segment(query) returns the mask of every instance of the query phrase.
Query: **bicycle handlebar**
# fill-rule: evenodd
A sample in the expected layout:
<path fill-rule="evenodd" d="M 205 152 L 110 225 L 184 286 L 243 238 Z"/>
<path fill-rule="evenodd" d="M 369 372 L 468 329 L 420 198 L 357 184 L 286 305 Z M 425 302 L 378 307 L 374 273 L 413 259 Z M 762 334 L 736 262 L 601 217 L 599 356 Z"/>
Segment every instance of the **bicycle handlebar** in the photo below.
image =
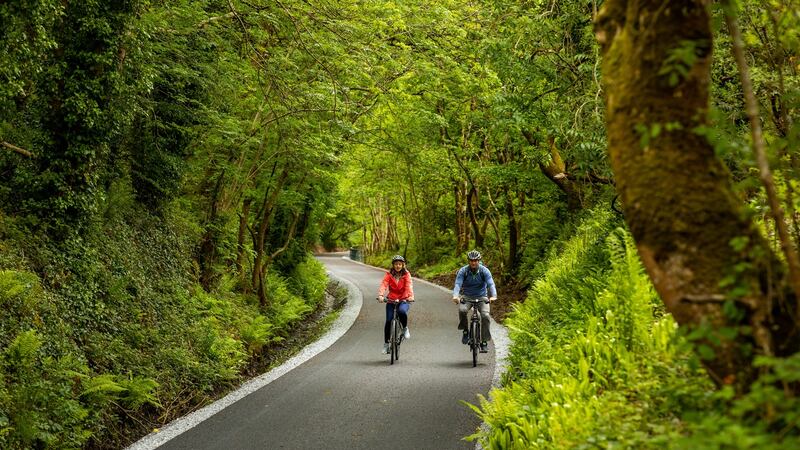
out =
<path fill-rule="evenodd" d="M 469 300 L 465 300 L 462 296 L 460 299 L 460 303 L 464 304 L 465 303 L 475 303 L 473 304 L 483 303 L 490 304 L 490 302 L 487 298 L 487 300 L 474 300 L 476 301 Z"/>
<path fill-rule="evenodd" d="M 408 303 L 415 302 L 415 300 L 405 299 L 393 300 L 386 298 L 385 298 L 381 301 L 380 297 L 376 297 L 376 300 L 383 303 Z"/>

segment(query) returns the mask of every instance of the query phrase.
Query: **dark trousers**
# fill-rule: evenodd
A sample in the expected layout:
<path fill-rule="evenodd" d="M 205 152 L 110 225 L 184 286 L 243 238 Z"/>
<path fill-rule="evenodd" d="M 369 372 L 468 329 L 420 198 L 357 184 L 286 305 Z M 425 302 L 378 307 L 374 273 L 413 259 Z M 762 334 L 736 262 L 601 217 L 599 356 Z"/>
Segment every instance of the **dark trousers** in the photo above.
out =
<path fill-rule="evenodd" d="M 482 302 L 477 304 L 469 303 L 461 303 L 459 306 L 459 321 L 458 330 L 468 330 L 468 312 L 470 308 L 477 308 L 480 313 L 481 319 L 481 341 L 484 342 L 491 340 L 490 328 L 490 305 Z M 465 299 L 476 300 L 488 300 L 488 297 L 473 298 L 469 297 L 465 297 Z"/>

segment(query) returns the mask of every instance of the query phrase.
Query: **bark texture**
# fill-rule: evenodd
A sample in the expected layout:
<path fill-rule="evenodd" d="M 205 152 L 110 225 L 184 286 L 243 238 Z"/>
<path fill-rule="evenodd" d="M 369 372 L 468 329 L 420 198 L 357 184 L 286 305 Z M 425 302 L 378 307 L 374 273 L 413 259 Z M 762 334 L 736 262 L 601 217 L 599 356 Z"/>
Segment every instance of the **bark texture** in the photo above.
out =
<path fill-rule="evenodd" d="M 715 356 L 705 361 L 708 372 L 717 383 L 733 384 L 744 391 L 757 374 L 751 363 L 756 354 L 787 355 L 800 349 L 793 319 L 781 307 L 795 302 L 786 284 L 783 267 L 745 214 L 743 205 L 733 192 L 728 172 L 698 128 L 708 125 L 709 92 L 712 37 L 708 1 L 642 1 L 606 0 L 596 19 L 596 35 L 601 46 L 610 157 L 625 214 L 644 265 L 667 308 L 681 325 L 711 324 L 711 331 L 731 327 L 740 332 L 734 339 L 715 344 L 713 337 L 704 342 L 713 347 Z M 733 301 L 743 314 L 739 319 L 723 312 L 724 302 Z M 676 49 L 693 48 L 694 58 L 676 57 Z"/>

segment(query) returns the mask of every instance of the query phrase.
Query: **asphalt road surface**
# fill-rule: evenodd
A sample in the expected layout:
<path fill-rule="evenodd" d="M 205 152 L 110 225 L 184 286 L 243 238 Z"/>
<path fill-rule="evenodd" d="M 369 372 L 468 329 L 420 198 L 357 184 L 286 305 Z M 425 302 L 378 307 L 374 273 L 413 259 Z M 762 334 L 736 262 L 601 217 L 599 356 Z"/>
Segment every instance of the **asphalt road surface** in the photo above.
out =
<path fill-rule="evenodd" d="M 319 258 L 331 272 L 354 283 L 363 292 L 364 304 L 352 328 L 332 346 L 278 379 L 237 402 L 163 445 L 162 449 L 433 449 L 474 448 L 474 444 L 462 439 L 479 428 L 480 420 L 462 401 L 477 403 L 477 394 L 488 395 L 495 362 L 493 344 L 488 353 L 479 355 L 479 365 L 473 369 L 469 349 L 460 343 L 461 332 L 457 330 L 457 309 L 446 292 L 418 281 L 414 285 L 416 300 L 409 313 L 410 339 L 400 347 L 400 360 L 393 365 L 389 365 L 389 356 L 381 353 L 385 306 L 374 301 L 383 272 L 332 255 Z"/>

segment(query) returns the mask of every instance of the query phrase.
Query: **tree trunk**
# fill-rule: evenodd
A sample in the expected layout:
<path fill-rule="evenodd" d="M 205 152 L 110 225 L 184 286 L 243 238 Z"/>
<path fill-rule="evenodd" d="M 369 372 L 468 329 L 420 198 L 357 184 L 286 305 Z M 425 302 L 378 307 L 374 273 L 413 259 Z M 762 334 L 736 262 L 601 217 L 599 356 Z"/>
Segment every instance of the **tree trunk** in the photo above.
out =
<path fill-rule="evenodd" d="M 456 249 L 456 254 L 459 255 L 463 254 L 467 249 L 469 245 L 469 233 L 466 214 L 466 196 L 464 184 L 464 181 L 458 180 L 459 181 L 453 180 L 454 184 L 455 214 L 457 238 Z"/>
<path fill-rule="evenodd" d="M 709 125 L 708 114 L 712 36 L 708 1 L 610 0 L 604 3 L 596 21 L 596 35 L 601 45 L 610 159 L 627 220 L 645 267 L 663 301 L 678 323 L 693 328 L 705 323 L 711 326 L 701 343 L 713 349 L 713 356 L 705 352 L 704 362 L 710 375 L 719 384 L 732 384 L 744 392 L 757 374 L 752 362 L 756 355 L 787 355 L 800 349 L 793 318 L 780 310 L 784 300 L 795 301 L 786 285 L 785 270 L 749 219 L 732 188 L 729 174 L 702 133 L 693 131 Z M 667 59 L 678 49 L 692 48 L 696 57 L 691 63 Z M 742 317 L 738 320 L 723 311 L 726 302 L 736 305 Z M 739 332 L 731 339 L 722 338 L 722 328 Z"/>
<path fill-rule="evenodd" d="M 458 254 L 462 252 L 462 240 L 461 238 L 463 233 L 462 229 L 463 225 L 461 218 L 461 199 L 459 185 L 458 183 L 454 181 L 453 186 L 454 208 L 454 214 L 456 231 L 456 253 Z"/>
<path fill-rule="evenodd" d="M 252 272 L 252 280 L 253 287 L 259 294 L 261 302 L 265 304 L 266 300 L 262 295 L 263 293 L 262 283 L 264 277 L 262 264 L 263 265 L 266 235 L 273 216 L 277 199 L 285 182 L 288 177 L 289 171 L 288 167 L 285 167 L 272 190 L 268 189 L 265 193 L 261 211 L 259 228 L 255 244 L 255 257 Z"/>
<path fill-rule="evenodd" d="M 468 216 L 473 230 L 473 235 L 475 242 L 475 248 L 481 248 L 483 244 L 483 236 L 480 229 L 480 226 L 477 220 L 475 209 L 475 205 L 479 200 L 477 190 L 474 186 L 468 190 L 466 202 Z"/>
<path fill-rule="evenodd" d="M 243 200 L 242 211 L 239 217 L 239 224 L 237 244 L 237 258 L 236 263 L 237 273 L 243 283 L 245 280 L 244 263 L 246 250 L 244 242 L 249 218 L 249 213 L 252 201 L 252 198 L 247 197 Z"/>
<path fill-rule="evenodd" d="M 579 185 L 569 178 L 567 173 L 565 164 L 555 143 L 555 138 L 551 136 L 548 138 L 551 160 L 546 164 L 541 162 L 538 164 L 541 171 L 546 177 L 559 187 L 566 197 L 568 208 L 573 211 L 580 209 L 582 205 L 582 193 Z M 530 132 L 523 130 L 523 135 L 531 146 L 538 146 L 538 143 Z"/>
<path fill-rule="evenodd" d="M 508 223 L 509 244 L 508 265 L 509 274 L 513 277 L 516 273 L 519 265 L 519 241 L 520 225 L 514 208 L 513 201 L 510 191 L 507 186 L 505 189 L 506 207 L 506 212 Z"/>
<path fill-rule="evenodd" d="M 216 261 L 217 249 L 217 242 L 219 234 L 220 221 L 219 218 L 219 199 L 221 195 L 223 182 L 225 178 L 225 170 L 222 170 L 218 176 L 210 196 L 210 203 L 208 217 L 205 226 L 206 230 L 203 236 L 199 251 L 200 283 L 204 290 L 210 291 L 213 283 L 214 273 L 213 267 Z"/>

